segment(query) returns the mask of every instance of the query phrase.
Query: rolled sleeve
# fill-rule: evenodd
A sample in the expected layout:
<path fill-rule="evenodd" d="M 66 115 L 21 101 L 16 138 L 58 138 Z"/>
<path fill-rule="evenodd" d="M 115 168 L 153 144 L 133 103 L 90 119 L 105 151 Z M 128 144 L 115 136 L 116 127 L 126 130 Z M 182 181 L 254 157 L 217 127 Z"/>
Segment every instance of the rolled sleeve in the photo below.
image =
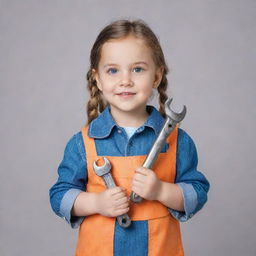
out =
<path fill-rule="evenodd" d="M 50 188 L 49 193 L 50 200 L 51 206 L 55 214 L 66 220 L 71 226 L 73 228 L 77 227 L 78 223 L 82 223 L 82 218 L 78 217 L 71 216 L 71 210 L 73 206 L 75 200 L 81 191 L 85 191 L 87 182 L 87 170 L 85 152 L 81 131 L 72 137 L 68 142 L 65 149 L 63 159 L 60 164 L 58 168 L 58 179 L 56 183 Z"/>
<path fill-rule="evenodd" d="M 191 138 L 186 132 L 179 128 L 177 148 L 176 163 L 176 176 L 175 183 L 179 185 L 182 190 L 184 202 L 184 212 L 180 212 L 169 209 L 172 215 L 177 219 L 184 222 L 191 218 L 197 212 L 203 207 L 207 200 L 207 194 L 209 190 L 210 186 L 209 182 L 203 174 L 197 170 L 198 160 L 197 152 L 195 144 Z"/>
<path fill-rule="evenodd" d="M 64 195 L 61 201 L 60 208 L 60 215 L 64 217 L 62 218 L 67 221 L 67 223 L 71 225 L 72 228 L 78 228 L 84 219 L 84 217 L 80 217 L 72 216 L 71 213 L 73 205 L 78 195 L 84 191 L 77 189 L 69 189 Z"/>
<path fill-rule="evenodd" d="M 182 222 L 184 222 L 191 218 L 194 214 L 194 212 L 196 208 L 198 203 L 197 198 L 197 194 L 195 190 L 191 184 L 181 183 L 177 183 L 181 189 L 183 197 L 184 205 L 184 212 L 174 210 L 170 208 L 168 209 L 170 213 L 171 213 L 173 217 Z"/>

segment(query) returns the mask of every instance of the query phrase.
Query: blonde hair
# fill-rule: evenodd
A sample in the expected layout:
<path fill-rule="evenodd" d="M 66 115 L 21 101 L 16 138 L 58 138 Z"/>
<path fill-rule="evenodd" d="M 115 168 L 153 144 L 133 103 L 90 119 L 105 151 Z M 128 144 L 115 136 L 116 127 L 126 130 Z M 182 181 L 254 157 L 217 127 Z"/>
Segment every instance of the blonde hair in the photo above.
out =
<path fill-rule="evenodd" d="M 166 93 L 168 82 L 166 75 L 169 71 L 165 61 L 164 55 L 159 42 L 156 36 L 153 32 L 145 22 L 141 20 L 130 21 L 125 19 L 121 19 L 123 20 L 118 20 L 111 23 L 102 30 L 99 34 L 91 50 L 90 59 L 90 67 L 87 73 L 87 86 L 90 93 L 90 98 L 88 102 L 87 107 L 88 124 L 94 119 L 105 109 L 106 105 L 102 97 L 100 90 L 98 89 L 96 80 L 94 78 L 92 70 L 97 70 L 98 66 L 101 56 L 101 51 L 103 44 L 109 40 L 123 38 L 132 35 L 136 37 L 144 40 L 147 45 L 151 50 L 153 59 L 157 67 L 163 67 L 163 74 L 162 79 L 157 89 L 159 94 L 159 111 L 164 118 L 166 116 L 164 106 L 164 104 L 168 97 Z"/>

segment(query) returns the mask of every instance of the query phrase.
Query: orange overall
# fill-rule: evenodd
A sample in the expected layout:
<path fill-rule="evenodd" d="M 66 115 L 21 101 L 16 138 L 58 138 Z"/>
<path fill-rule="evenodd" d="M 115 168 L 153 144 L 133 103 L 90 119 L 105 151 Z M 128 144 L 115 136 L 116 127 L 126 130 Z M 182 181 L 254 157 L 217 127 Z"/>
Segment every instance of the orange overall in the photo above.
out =
<path fill-rule="evenodd" d="M 128 214 L 132 221 L 144 220 L 148 220 L 148 256 L 180 256 L 184 255 L 181 237 L 179 222 L 170 215 L 166 206 L 157 201 L 149 201 L 144 199 L 141 203 L 137 204 L 131 202 Z M 114 233 L 116 218 L 107 217 L 97 214 L 86 217 L 80 227 L 76 252 L 76 256 L 110 256 L 114 255 Z M 106 156 L 112 165 L 111 173 L 117 185 L 127 189 L 127 193 L 131 194 L 131 184 L 135 169 L 143 164 L 146 156 L 129 156 L 125 157 L 119 156 Z M 166 153 L 160 153 L 158 158 L 154 166 L 154 170 L 160 180 L 167 182 L 173 183 L 175 179 L 176 169 L 176 150 L 178 129 L 175 129 L 168 138 L 169 148 Z M 86 153 L 88 173 L 88 177 L 87 192 L 103 192 L 106 188 L 103 179 L 95 174 L 93 168 L 93 161 L 102 157 L 97 156 L 94 139 L 88 136 L 88 127 L 83 127 L 82 132 Z"/>

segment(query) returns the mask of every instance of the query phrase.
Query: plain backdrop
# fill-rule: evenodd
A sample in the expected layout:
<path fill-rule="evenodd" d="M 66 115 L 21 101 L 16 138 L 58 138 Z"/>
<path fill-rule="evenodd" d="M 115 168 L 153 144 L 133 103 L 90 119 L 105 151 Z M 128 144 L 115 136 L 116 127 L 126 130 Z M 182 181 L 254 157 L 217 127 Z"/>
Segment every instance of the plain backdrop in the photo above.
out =
<path fill-rule="evenodd" d="M 86 121 L 85 105 L 88 99 L 85 78 L 89 63 L 90 50 L 100 30 L 110 22 L 119 18 L 142 19 L 147 22 L 159 38 L 170 70 L 168 94 L 174 97 L 175 109 L 180 110 L 184 103 L 188 109 L 187 115 L 181 126 L 196 142 L 199 158 L 199 169 L 204 173 L 211 183 L 208 202 L 203 209 L 189 221 L 181 225 L 186 255 L 191 256 L 241 256 L 256 256 L 255 192 L 256 182 L 255 162 L 256 154 L 255 138 L 256 114 L 255 102 L 256 60 L 256 0 L 193 0 L 189 1 L 107 0 L 42 1 L 36 0 L 0 0 L 0 91 L 1 131 L 0 214 L 0 256 L 40 255 L 74 255 L 78 230 L 71 229 L 64 220 L 58 217 L 52 212 L 49 202 L 48 191 L 57 179 L 57 167 L 62 159 L 65 146 L 73 134 L 79 131 Z"/>

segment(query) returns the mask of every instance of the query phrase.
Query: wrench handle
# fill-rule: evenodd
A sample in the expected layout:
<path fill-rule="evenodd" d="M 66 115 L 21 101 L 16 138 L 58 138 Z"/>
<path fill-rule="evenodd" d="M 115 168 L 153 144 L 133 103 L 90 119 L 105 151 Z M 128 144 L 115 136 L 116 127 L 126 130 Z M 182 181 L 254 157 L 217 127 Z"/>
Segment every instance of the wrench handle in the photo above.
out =
<path fill-rule="evenodd" d="M 112 176 L 111 173 L 106 173 L 108 174 L 103 175 L 103 179 L 107 188 L 111 188 L 116 187 L 115 181 L 114 181 Z"/>
<path fill-rule="evenodd" d="M 118 216 L 117 219 L 118 222 L 121 227 L 126 228 L 130 226 L 131 222 L 131 220 L 129 216 L 127 215 L 129 214 L 125 214 Z M 116 187 L 115 181 L 114 181 L 112 176 L 111 173 L 108 173 L 103 176 L 103 179 L 107 187 L 110 188 Z"/>
<path fill-rule="evenodd" d="M 176 122 L 167 117 L 165 122 L 159 134 L 150 150 L 150 151 L 145 160 L 143 164 L 143 167 L 150 169 L 152 169 L 152 168 L 158 157 L 158 156 L 166 142 L 166 140 L 171 133 L 175 128 L 177 124 Z"/>
<path fill-rule="evenodd" d="M 164 145 L 167 138 L 174 129 L 175 128 L 177 123 L 172 120 L 168 117 L 167 117 L 165 122 L 160 132 L 151 149 L 148 155 L 143 164 L 143 167 L 150 169 L 152 168 L 154 164 L 158 157 L 158 156 L 162 149 Z M 143 198 L 136 194 L 137 193 L 132 192 L 130 197 L 132 201 L 136 203 L 140 203 L 141 202 Z"/>
<path fill-rule="evenodd" d="M 139 195 L 132 191 L 131 196 L 130 194 L 130 199 L 135 203 L 140 203 L 141 202 L 143 198 L 139 196 Z"/>
<path fill-rule="evenodd" d="M 131 222 L 131 220 L 127 213 L 122 215 L 121 215 L 117 217 L 117 220 L 120 226 L 124 228 L 126 228 L 130 226 Z"/>

